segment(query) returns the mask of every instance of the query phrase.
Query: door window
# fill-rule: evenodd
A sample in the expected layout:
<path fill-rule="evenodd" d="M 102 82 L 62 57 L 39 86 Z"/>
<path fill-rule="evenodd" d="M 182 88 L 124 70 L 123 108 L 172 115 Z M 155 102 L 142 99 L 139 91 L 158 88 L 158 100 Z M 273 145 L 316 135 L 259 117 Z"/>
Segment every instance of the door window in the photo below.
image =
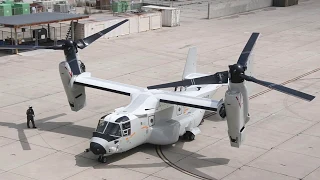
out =
<path fill-rule="evenodd" d="M 122 124 L 123 136 L 127 136 L 131 134 L 131 125 L 130 121 L 127 122 Z"/>
<path fill-rule="evenodd" d="M 176 108 L 177 108 L 176 113 L 177 111 L 177 116 L 181 115 L 182 113 L 182 109 L 183 107 L 179 105 L 177 105 Z"/>

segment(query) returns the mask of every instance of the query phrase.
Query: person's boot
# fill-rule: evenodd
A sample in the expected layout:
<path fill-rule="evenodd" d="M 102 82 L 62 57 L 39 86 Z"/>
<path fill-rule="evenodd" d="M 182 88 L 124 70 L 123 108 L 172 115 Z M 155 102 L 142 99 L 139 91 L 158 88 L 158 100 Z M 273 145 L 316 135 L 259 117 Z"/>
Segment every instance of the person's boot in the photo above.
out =
<path fill-rule="evenodd" d="M 33 128 L 38 128 L 34 126 Z"/>

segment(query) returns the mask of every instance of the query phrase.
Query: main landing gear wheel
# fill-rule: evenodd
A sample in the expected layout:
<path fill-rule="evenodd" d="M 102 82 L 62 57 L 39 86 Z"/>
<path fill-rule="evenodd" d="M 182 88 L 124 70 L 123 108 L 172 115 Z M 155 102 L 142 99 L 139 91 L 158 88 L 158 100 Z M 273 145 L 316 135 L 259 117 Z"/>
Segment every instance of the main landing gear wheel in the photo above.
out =
<path fill-rule="evenodd" d="M 107 157 L 100 155 L 98 159 L 98 161 L 102 163 L 106 163 L 107 161 Z"/>
<path fill-rule="evenodd" d="M 219 115 L 223 120 L 226 116 L 226 111 L 225 106 L 223 103 L 219 111 Z"/>
<path fill-rule="evenodd" d="M 183 135 L 183 138 L 186 140 L 193 141 L 195 138 L 195 136 L 192 132 L 188 131 Z"/>

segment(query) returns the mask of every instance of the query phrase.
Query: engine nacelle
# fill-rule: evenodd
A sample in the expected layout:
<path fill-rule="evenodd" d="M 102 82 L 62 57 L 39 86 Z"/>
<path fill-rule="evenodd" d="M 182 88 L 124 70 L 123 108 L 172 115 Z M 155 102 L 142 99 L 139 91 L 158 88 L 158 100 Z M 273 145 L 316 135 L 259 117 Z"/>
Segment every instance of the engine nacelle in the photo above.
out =
<path fill-rule="evenodd" d="M 59 69 L 60 75 L 69 104 L 72 111 L 78 111 L 84 107 L 85 107 L 86 103 L 86 99 L 85 88 L 82 86 L 81 86 L 74 84 L 74 80 L 75 76 L 73 76 L 73 74 L 69 65 L 66 61 L 59 63 Z"/>
<path fill-rule="evenodd" d="M 225 106 L 227 117 L 226 115 L 228 127 L 228 132 L 230 143 L 232 147 L 237 147 L 239 148 L 245 138 L 245 128 L 246 120 L 244 114 L 244 110 L 243 97 L 241 93 L 236 91 L 232 91 L 228 90 L 225 94 Z"/>

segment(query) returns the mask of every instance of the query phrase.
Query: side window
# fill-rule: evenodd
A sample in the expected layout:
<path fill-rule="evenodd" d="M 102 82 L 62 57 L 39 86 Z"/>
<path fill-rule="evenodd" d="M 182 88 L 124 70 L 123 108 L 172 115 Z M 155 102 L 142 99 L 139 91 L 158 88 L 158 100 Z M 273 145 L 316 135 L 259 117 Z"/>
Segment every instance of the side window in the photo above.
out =
<path fill-rule="evenodd" d="M 122 124 L 123 136 L 127 136 L 131 134 L 131 125 L 130 121 L 127 122 Z"/>
<path fill-rule="evenodd" d="M 182 109 L 183 107 L 179 105 L 176 106 L 177 110 L 176 108 L 177 116 L 180 116 L 182 113 Z"/>
<path fill-rule="evenodd" d="M 148 118 L 148 120 L 149 126 L 153 126 L 155 124 L 154 115 L 150 115 Z"/>

